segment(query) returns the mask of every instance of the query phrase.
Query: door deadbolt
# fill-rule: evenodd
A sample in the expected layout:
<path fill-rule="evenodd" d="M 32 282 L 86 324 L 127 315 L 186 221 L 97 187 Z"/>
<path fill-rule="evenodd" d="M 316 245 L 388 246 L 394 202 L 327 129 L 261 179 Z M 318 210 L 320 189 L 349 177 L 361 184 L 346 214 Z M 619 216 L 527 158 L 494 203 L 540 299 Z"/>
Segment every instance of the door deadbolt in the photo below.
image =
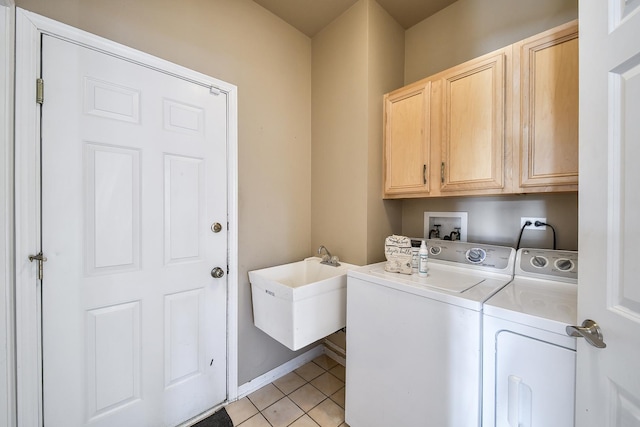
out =
<path fill-rule="evenodd" d="M 224 275 L 225 274 L 223 269 L 219 267 L 216 267 L 211 270 L 211 276 L 214 278 L 218 279 L 223 277 Z"/>
<path fill-rule="evenodd" d="M 214 233 L 218 233 L 222 230 L 222 226 L 220 223 L 216 222 L 212 224 L 211 229 Z"/>

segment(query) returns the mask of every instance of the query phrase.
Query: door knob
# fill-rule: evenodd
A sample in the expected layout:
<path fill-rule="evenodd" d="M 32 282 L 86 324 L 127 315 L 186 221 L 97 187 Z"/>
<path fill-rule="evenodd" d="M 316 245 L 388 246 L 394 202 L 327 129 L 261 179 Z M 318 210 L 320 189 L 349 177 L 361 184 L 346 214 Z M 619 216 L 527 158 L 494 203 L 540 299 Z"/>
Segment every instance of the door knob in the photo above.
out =
<path fill-rule="evenodd" d="M 211 276 L 214 278 L 218 279 L 223 277 L 224 275 L 225 274 L 223 269 L 219 267 L 216 267 L 211 270 Z"/>
<path fill-rule="evenodd" d="M 582 337 L 586 339 L 588 343 L 598 348 L 605 348 L 606 346 L 603 340 L 603 336 L 600 328 L 596 322 L 592 320 L 588 319 L 582 322 L 582 326 L 567 326 L 566 331 L 567 335 L 574 337 Z"/>

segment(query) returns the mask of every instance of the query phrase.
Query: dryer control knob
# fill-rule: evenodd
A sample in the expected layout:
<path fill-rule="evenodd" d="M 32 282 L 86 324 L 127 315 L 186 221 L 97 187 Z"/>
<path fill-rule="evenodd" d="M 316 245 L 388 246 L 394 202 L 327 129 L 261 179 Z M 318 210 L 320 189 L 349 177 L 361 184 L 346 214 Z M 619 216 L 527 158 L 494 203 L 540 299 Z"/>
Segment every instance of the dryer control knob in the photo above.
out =
<path fill-rule="evenodd" d="M 539 268 L 543 268 L 547 266 L 548 262 L 548 261 L 545 257 L 541 256 L 533 256 L 530 261 L 531 265 L 534 267 Z"/>
<path fill-rule="evenodd" d="M 563 271 L 570 271 L 572 270 L 574 266 L 573 261 L 569 260 L 571 259 L 562 258 L 555 261 L 555 266 L 558 270 Z"/>

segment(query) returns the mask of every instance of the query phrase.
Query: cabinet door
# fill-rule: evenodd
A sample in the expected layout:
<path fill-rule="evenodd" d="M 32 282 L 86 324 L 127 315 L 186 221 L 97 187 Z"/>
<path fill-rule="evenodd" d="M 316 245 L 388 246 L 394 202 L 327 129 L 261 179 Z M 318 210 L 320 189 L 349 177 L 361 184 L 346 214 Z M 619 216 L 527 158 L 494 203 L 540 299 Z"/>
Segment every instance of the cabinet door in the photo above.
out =
<path fill-rule="evenodd" d="M 440 114 L 441 164 L 441 194 L 454 192 L 470 194 L 500 193 L 505 191 L 505 168 L 511 166 L 504 164 L 507 156 L 505 142 L 505 117 L 507 89 L 506 78 L 507 72 L 506 68 L 510 59 L 510 48 L 505 48 L 460 65 L 444 72 L 441 76 Z"/>
<path fill-rule="evenodd" d="M 422 82 L 418 84 L 408 86 L 385 95 L 384 103 L 384 198 L 415 197 L 425 196 L 429 194 L 428 170 L 429 150 L 430 82 Z"/>
<path fill-rule="evenodd" d="M 520 69 L 520 99 L 521 113 L 520 136 L 520 189 L 524 192 L 577 190 L 578 178 L 578 22 L 574 21 L 525 40 L 516 46 L 516 53 L 519 57 L 517 62 Z"/>

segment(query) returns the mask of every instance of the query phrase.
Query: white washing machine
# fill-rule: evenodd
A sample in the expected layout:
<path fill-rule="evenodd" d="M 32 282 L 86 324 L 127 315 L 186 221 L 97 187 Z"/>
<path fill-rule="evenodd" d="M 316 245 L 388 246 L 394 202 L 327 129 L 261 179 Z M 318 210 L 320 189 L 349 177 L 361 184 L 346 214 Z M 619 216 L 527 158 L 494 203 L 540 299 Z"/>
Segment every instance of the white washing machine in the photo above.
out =
<path fill-rule="evenodd" d="M 481 335 L 482 303 L 511 280 L 515 259 L 515 249 L 506 247 L 429 239 L 429 271 L 427 277 L 384 272 L 384 262 L 348 271 L 347 287 L 346 421 L 351 427 L 430 426 L 446 427 L 479 426 L 481 422 Z"/>
<path fill-rule="evenodd" d="M 577 282 L 578 252 L 537 249 L 519 249 L 517 253 L 514 280 L 488 300 L 484 305 L 483 332 L 483 427 L 574 427 L 575 375 L 575 338 L 567 336 L 565 329 L 567 325 L 575 325 L 577 320 Z"/>

